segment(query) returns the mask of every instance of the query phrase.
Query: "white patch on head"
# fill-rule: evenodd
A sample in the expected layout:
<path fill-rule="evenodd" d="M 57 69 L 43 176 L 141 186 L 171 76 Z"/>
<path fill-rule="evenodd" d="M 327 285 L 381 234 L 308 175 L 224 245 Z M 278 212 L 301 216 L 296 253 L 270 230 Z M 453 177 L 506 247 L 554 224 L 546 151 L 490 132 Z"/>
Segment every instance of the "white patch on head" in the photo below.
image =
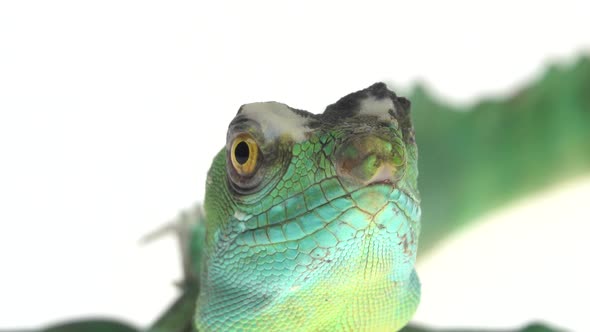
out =
<path fill-rule="evenodd" d="M 395 107 L 392 100 L 390 98 L 386 98 L 378 99 L 373 96 L 371 96 L 360 101 L 360 109 L 358 115 L 366 115 L 375 116 L 381 120 L 387 122 L 392 121 L 393 117 L 389 112 L 390 109 L 395 111 Z"/>
<path fill-rule="evenodd" d="M 261 126 L 261 129 L 267 139 L 274 139 L 282 135 L 287 134 L 296 142 L 304 141 L 306 133 L 310 131 L 308 126 L 309 119 L 296 113 L 284 104 L 276 102 L 259 102 L 243 105 L 241 113 L 242 114 L 255 121 Z"/>

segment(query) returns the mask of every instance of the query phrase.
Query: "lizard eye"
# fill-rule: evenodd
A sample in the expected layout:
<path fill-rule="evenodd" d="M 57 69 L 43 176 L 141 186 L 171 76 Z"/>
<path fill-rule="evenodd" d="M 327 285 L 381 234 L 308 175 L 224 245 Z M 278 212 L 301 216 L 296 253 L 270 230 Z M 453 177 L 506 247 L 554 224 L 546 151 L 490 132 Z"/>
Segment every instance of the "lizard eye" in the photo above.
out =
<path fill-rule="evenodd" d="M 239 175 L 246 176 L 252 175 L 257 168 L 259 151 L 258 145 L 254 139 L 250 134 L 244 133 L 237 136 L 232 143 L 230 155 L 231 157 L 231 162 L 233 167 Z"/>

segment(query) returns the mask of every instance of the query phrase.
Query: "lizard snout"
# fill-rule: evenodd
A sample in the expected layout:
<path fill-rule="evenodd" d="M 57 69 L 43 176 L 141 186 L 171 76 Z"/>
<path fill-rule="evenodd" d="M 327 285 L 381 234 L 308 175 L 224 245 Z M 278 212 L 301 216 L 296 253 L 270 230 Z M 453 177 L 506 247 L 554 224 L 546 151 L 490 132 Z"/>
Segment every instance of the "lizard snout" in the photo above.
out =
<path fill-rule="evenodd" d="M 339 177 L 349 183 L 360 185 L 365 185 L 373 183 L 395 183 L 401 176 L 401 169 L 404 163 L 404 155 L 401 141 L 395 140 L 388 140 L 377 136 L 368 134 L 353 137 L 344 142 L 336 151 L 336 169 Z"/>

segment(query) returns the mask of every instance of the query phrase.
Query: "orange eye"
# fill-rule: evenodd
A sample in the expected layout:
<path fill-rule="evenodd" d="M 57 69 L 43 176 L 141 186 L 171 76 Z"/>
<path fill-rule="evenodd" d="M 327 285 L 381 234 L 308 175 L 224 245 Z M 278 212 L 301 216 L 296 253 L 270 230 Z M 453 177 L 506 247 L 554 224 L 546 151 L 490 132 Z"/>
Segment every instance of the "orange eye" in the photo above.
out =
<path fill-rule="evenodd" d="M 231 159 L 232 165 L 238 174 L 247 176 L 253 174 L 256 168 L 258 160 L 258 154 L 259 150 L 256 142 L 252 136 L 248 134 L 239 134 L 234 140 L 231 147 Z"/>

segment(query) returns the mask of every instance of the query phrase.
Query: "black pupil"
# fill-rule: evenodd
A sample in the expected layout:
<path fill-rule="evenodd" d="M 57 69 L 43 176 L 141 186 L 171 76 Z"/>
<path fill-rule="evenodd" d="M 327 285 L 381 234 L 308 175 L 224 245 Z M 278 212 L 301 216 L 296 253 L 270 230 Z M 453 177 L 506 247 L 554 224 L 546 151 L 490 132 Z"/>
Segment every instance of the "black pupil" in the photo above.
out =
<path fill-rule="evenodd" d="M 238 143 L 236 147 L 234 152 L 236 161 L 241 165 L 245 164 L 248 161 L 249 157 L 249 147 L 247 143 L 243 141 L 239 143 Z"/>

